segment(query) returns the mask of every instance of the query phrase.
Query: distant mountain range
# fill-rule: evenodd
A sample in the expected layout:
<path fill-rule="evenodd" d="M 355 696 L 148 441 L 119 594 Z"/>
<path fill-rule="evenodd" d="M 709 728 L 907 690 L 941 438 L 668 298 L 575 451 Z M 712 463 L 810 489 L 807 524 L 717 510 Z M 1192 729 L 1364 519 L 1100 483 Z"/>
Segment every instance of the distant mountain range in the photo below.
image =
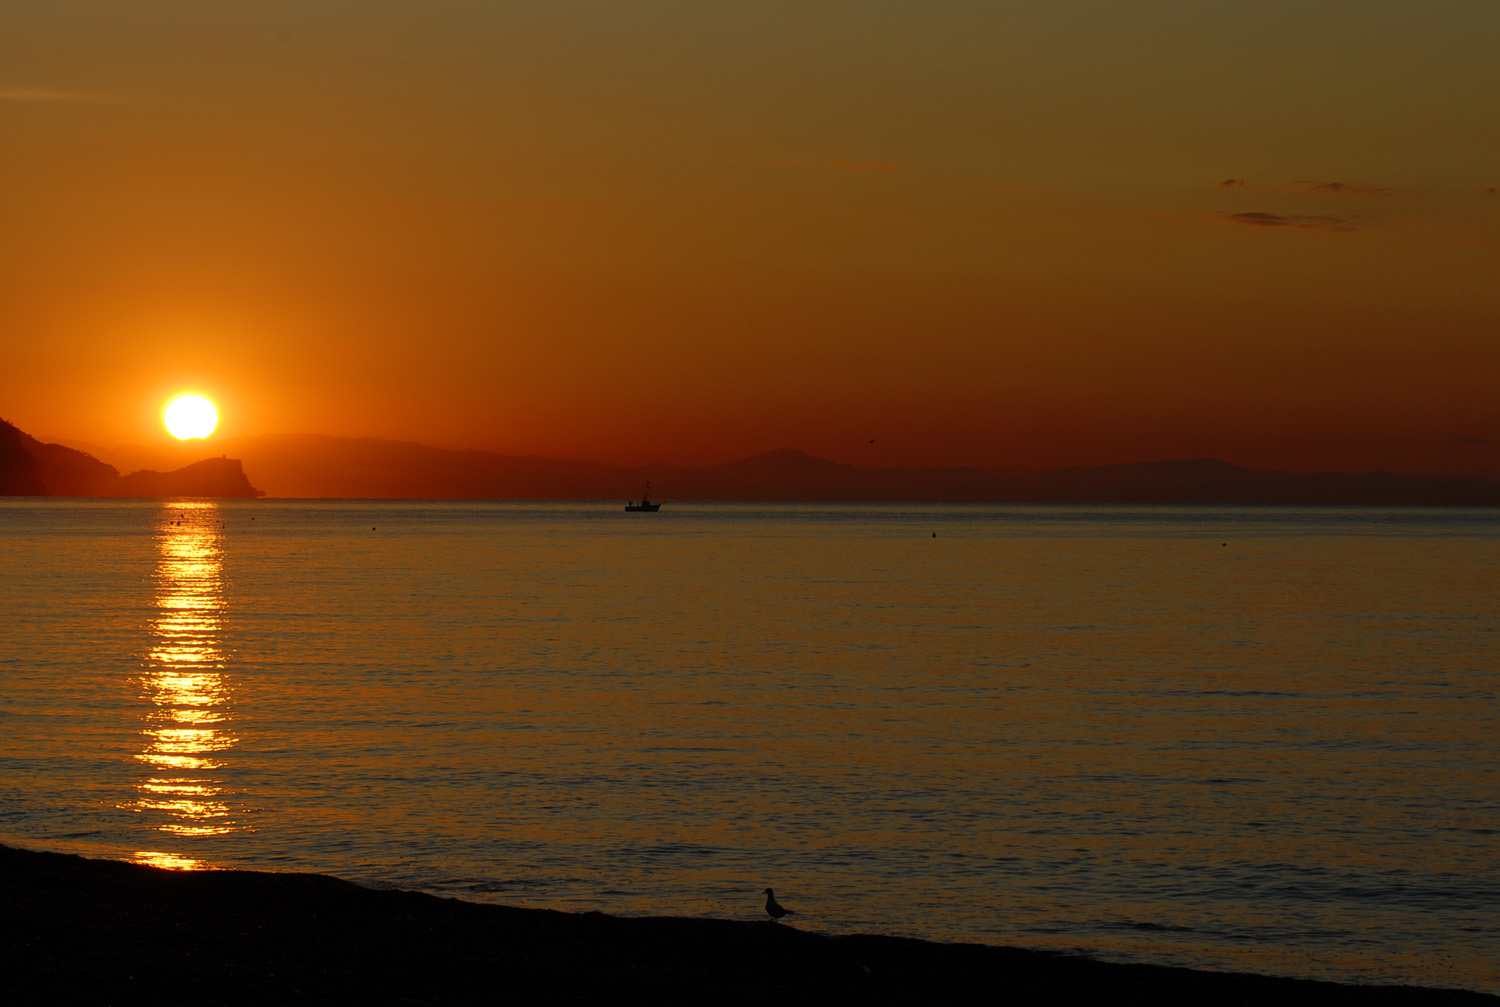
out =
<path fill-rule="evenodd" d="M 1142 504 L 1429 505 L 1500 506 L 1500 482 L 1478 479 L 1406 477 L 1382 472 L 1297 474 L 1251 470 L 1211 458 L 1055 470 L 1023 476 L 978 468 L 868 470 L 782 449 L 723 465 L 618 467 L 602 463 L 442 449 L 410 442 L 315 435 L 280 435 L 227 439 L 216 445 L 234 456 L 211 459 L 168 472 L 142 471 L 124 475 L 85 452 L 37 441 L 8 424 L 0 423 L 0 495 L 141 496 L 189 495 L 243 497 L 262 495 L 246 478 L 246 469 L 274 496 L 385 499 L 572 499 L 621 500 L 639 495 L 649 480 L 655 498 L 767 501 L 891 501 Z"/>
<path fill-rule="evenodd" d="M 252 497 L 264 495 L 248 482 L 241 461 L 224 457 L 206 459 L 169 472 L 144 470 L 122 475 L 118 470 L 86 453 L 60 445 L 42 443 L 5 421 L 0 421 L 0 495 L 91 497 L 165 497 L 169 496 Z"/>

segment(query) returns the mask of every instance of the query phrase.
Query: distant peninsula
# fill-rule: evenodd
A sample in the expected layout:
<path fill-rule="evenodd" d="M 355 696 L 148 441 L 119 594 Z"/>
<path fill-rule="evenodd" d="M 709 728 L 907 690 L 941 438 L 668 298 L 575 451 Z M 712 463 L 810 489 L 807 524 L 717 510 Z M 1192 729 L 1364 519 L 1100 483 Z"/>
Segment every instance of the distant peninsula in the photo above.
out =
<path fill-rule="evenodd" d="M 1254 470 L 1211 458 L 1058 469 L 1030 474 L 1004 473 L 977 467 L 922 469 L 862 468 L 783 449 L 720 465 L 620 467 L 599 462 L 447 449 L 388 439 L 299 434 L 228 438 L 216 442 L 227 454 L 166 472 L 144 470 L 124 474 L 87 453 L 56 444 L 45 444 L 0 420 L 0 495 L 115 497 L 196 496 L 242 498 L 262 496 L 343 499 L 441 499 L 624 500 L 636 496 L 649 480 L 655 497 L 673 500 L 793 502 L 917 502 L 1047 504 L 1183 504 L 1342 506 L 1500 506 L 1500 481 L 1473 478 L 1404 476 L 1390 473 L 1296 473 Z M 254 472 L 265 492 L 251 485 L 246 470 Z"/>
<path fill-rule="evenodd" d="M 178 497 L 251 498 L 265 495 L 248 481 L 241 461 L 224 457 L 206 459 L 169 472 L 143 470 L 124 474 L 89 454 L 61 445 L 43 443 L 0 419 L 0 496 L 113 497 Z"/>
<path fill-rule="evenodd" d="M 817 458 L 795 450 L 777 450 L 721 465 L 620 467 L 598 462 L 447 449 L 387 439 L 287 434 L 234 438 L 224 444 L 273 496 L 330 498 L 624 500 L 636 497 L 649 480 L 653 496 L 674 500 L 822 502 L 930 502 L 1138 504 L 1500 506 L 1500 482 L 1483 479 L 1415 478 L 1380 472 L 1295 474 L 1252 470 L 1214 459 L 1178 460 L 1012 474 L 976 467 L 925 469 L 863 468 Z"/>

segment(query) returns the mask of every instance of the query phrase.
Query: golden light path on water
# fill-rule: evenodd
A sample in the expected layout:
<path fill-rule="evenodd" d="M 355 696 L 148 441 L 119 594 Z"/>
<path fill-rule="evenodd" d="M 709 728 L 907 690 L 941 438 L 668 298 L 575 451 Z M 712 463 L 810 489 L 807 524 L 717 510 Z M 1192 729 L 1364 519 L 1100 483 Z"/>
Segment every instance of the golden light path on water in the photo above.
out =
<path fill-rule="evenodd" d="M 151 642 L 141 683 L 151 707 L 142 731 L 143 749 L 136 757 L 147 769 L 130 808 L 158 819 L 157 830 L 169 837 L 202 837 L 226 834 L 237 829 L 227 790 L 219 775 L 224 766 L 221 756 L 238 741 L 230 727 L 231 696 L 222 641 L 223 596 L 219 506 L 213 501 L 175 501 L 165 504 L 158 520 L 155 613 L 150 621 Z M 162 850 L 136 851 L 135 860 L 152 866 L 188 870 L 208 867 L 197 858 Z"/>

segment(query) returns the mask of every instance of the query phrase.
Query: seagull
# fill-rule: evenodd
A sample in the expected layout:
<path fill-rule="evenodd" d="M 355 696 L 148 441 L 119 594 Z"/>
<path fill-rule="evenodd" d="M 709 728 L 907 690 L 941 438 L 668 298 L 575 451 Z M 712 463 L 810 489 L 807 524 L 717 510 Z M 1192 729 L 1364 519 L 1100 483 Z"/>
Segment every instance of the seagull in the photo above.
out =
<path fill-rule="evenodd" d="M 791 914 L 795 915 L 795 911 L 786 908 L 777 903 L 772 889 L 768 887 L 763 891 L 767 896 L 765 907 L 765 912 L 775 920 L 779 920 L 786 915 Z"/>

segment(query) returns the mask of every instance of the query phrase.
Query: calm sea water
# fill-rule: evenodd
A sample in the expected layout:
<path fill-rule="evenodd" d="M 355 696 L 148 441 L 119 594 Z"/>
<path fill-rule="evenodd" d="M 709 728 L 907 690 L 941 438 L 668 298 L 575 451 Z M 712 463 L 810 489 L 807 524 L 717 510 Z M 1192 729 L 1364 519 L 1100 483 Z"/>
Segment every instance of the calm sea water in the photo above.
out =
<path fill-rule="evenodd" d="M 1500 988 L 1500 514 L 1494 511 L 669 505 L 658 515 L 626 515 L 615 504 L 28 501 L 0 502 L 0 841 L 175 866 L 311 871 L 480 900 L 621 913 L 758 917 L 762 887 L 773 884 L 802 927 L 1085 950 L 1106 957 L 1341 979 Z"/>

